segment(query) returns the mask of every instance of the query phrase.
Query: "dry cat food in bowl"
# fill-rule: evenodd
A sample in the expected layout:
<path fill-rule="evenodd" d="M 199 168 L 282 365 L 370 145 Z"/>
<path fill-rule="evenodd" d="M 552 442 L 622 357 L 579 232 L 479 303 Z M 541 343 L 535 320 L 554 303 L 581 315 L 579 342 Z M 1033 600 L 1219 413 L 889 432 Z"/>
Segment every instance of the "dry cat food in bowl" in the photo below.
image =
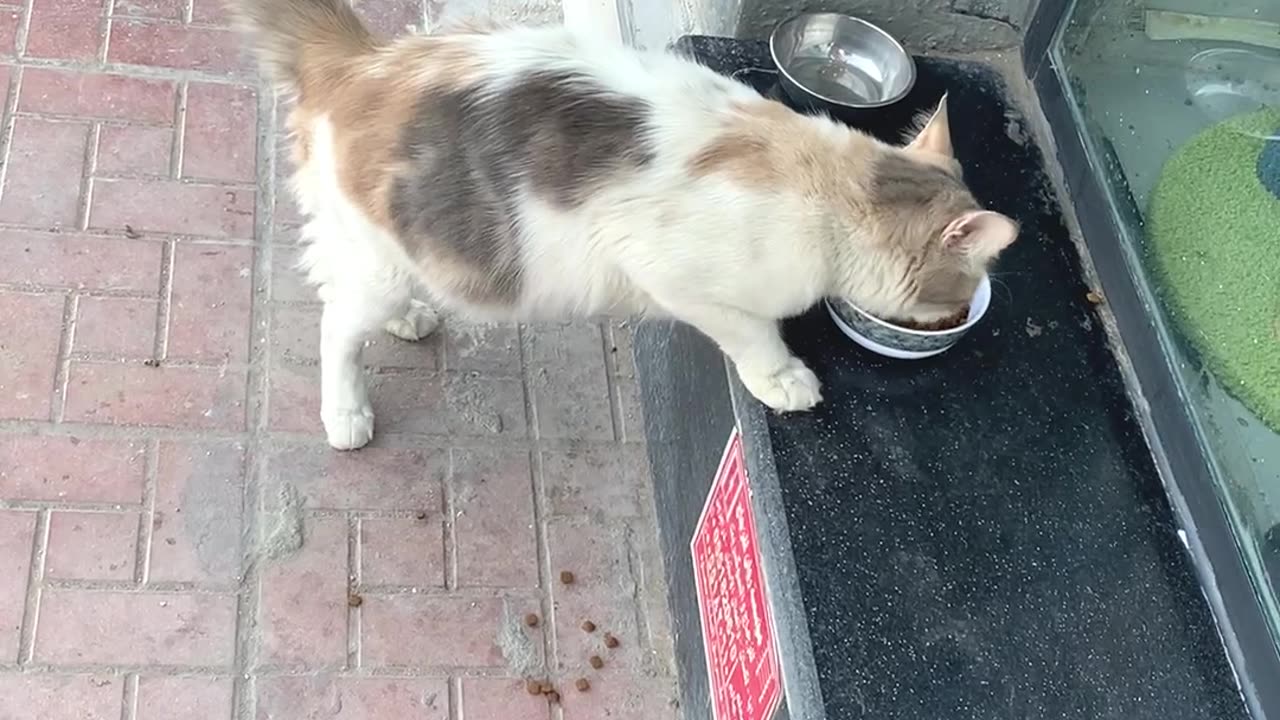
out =
<path fill-rule="evenodd" d="M 983 317 L 989 307 L 991 296 L 991 287 L 989 277 L 984 275 L 975 292 L 965 316 L 933 323 L 928 326 L 904 326 L 880 319 L 844 300 L 833 298 L 826 301 L 828 311 L 837 326 L 849 337 L 861 346 L 884 356 L 901 359 L 920 359 L 938 355 L 953 346 Z"/>

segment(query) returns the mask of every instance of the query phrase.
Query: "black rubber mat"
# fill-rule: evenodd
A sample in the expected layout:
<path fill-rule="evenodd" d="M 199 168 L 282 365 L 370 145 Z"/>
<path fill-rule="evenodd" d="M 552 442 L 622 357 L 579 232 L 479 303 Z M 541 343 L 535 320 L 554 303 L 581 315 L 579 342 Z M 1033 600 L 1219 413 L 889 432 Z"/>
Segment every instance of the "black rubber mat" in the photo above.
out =
<path fill-rule="evenodd" d="M 949 91 L 953 141 L 972 188 L 984 203 L 1021 221 L 1024 232 L 997 268 L 992 311 L 959 345 L 934 360 L 893 362 L 862 351 L 843 336 L 820 308 L 786 325 L 788 342 L 823 379 L 826 402 L 814 413 L 770 418 L 770 431 L 828 718 L 832 720 L 995 720 L 1006 719 L 1225 720 L 1248 717 L 1094 306 L 1063 216 L 1025 122 L 1007 102 L 1000 76 L 980 64 L 918 58 L 919 82 L 905 106 L 870 130 L 888 138 L 909 118 Z M 773 69 L 764 43 L 693 36 L 676 45 L 709 66 L 770 90 Z"/>

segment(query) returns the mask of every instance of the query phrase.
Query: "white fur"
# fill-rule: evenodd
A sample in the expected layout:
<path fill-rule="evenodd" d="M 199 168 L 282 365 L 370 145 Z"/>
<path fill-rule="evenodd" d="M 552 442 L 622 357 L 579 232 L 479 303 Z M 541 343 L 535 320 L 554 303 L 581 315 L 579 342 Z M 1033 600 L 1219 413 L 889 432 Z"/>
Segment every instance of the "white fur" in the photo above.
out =
<path fill-rule="evenodd" d="M 521 203 L 525 269 L 519 306 L 501 319 L 518 320 L 599 314 L 675 316 L 705 332 L 733 359 L 745 387 L 767 405 L 779 411 L 807 410 L 821 400 L 819 380 L 785 345 L 778 332 L 777 320 L 801 313 L 831 291 L 830 260 L 825 249 L 834 230 L 800 198 L 748 189 L 722 179 L 689 177 L 687 162 L 716 134 L 724 113 L 733 102 L 758 98 L 754 91 L 696 65 L 661 54 L 643 54 L 559 28 L 517 28 L 480 39 L 493 47 L 478 54 L 492 65 L 487 81 L 495 88 L 530 70 L 571 70 L 627 95 L 643 97 L 654 106 L 656 159 L 635 177 L 606 188 L 569 213 L 526 196 Z M 373 416 L 362 377 L 360 351 L 366 334 L 382 327 L 411 340 L 429 333 L 438 322 L 431 308 L 411 301 L 417 282 L 429 292 L 433 304 L 475 317 L 480 310 L 441 293 L 386 232 L 375 225 L 339 190 L 329 122 L 322 116 L 309 129 L 312 152 L 293 180 L 300 206 L 313 217 L 306 227 L 304 263 L 325 304 L 322 332 L 322 416 L 330 444 L 339 449 L 360 448 L 373 437 Z"/>

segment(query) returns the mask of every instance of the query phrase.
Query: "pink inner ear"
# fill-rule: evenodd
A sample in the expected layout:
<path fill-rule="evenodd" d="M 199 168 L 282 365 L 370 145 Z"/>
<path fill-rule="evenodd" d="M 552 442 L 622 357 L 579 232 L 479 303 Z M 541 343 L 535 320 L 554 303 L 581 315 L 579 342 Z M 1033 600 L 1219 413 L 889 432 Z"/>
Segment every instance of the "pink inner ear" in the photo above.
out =
<path fill-rule="evenodd" d="M 1018 226 L 1014 221 L 1001 214 L 989 211 L 971 211 L 960 216 L 949 223 L 943 230 L 942 239 L 944 247 L 964 252 L 994 255 L 1010 245 L 1017 238 Z"/>
<path fill-rule="evenodd" d="M 907 149 L 928 152 L 947 157 L 954 157 L 950 135 L 947 105 L 948 95 L 944 94 L 931 118 L 917 136 L 907 145 Z"/>

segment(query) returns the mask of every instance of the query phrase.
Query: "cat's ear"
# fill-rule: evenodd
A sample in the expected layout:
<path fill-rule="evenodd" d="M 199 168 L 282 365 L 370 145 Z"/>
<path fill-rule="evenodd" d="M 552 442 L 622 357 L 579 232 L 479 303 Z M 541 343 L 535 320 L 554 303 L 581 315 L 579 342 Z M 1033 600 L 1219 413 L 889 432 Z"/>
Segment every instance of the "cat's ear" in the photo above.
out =
<path fill-rule="evenodd" d="M 953 149 L 949 127 L 948 112 L 948 98 L 945 93 L 939 102 L 936 110 L 916 135 L 906 146 L 906 150 L 930 152 L 947 157 L 953 157 Z"/>
<path fill-rule="evenodd" d="M 943 231 L 941 242 L 947 250 L 969 255 L 990 258 L 995 256 L 1015 241 L 1019 231 L 1019 225 L 1007 216 L 991 211 L 973 211 L 964 214 L 949 223 Z"/>

